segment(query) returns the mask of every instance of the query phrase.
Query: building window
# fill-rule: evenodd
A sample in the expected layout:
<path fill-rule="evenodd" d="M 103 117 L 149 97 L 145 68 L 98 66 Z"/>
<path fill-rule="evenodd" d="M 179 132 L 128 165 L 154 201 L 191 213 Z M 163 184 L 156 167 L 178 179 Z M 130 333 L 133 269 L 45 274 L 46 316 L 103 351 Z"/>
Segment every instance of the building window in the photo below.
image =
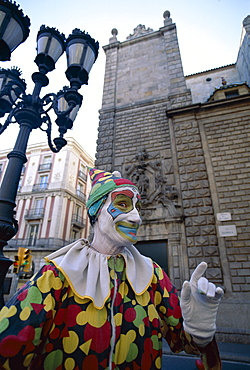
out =
<path fill-rule="evenodd" d="M 78 175 L 82 180 L 87 181 L 86 168 L 86 166 L 85 165 L 81 163 L 80 165 L 80 169 Z"/>
<path fill-rule="evenodd" d="M 52 158 L 49 154 L 49 156 L 44 156 L 42 162 L 43 163 L 39 165 L 38 171 L 49 171 L 51 168 L 52 162 Z"/>
<path fill-rule="evenodd" d="M 38 237 L 39 224 L 32 224 L 29 226 L 28 241 L 28 246 L 34 246 L 36 245 L 37 235 Z"/>
<path fill-rule="evenodd" d="M 48 175 L 42 175 L 41 177 L 40 175 L 39 182 L 40 188 L 47 188 L 48 180 Z"/>
<path fill-rule="evenodd" d="M 44 198 L 36 198 L 34 201 L 33 208 L 30 209 L 26 211 L 25 219 L 28 220 L 36 220 L 40 219 L 44 217 Z"/>
<path fill-rule="evenodd" d="M 78 240 L 80 237 L 80 230 L 78 229 L 73 228 L 71 232 L 71 240 L 72 242 Z"/>
<path fill-rule="evenodd" d="M 48 186 L 48 174 L 44 175 L 41 175 L 39 178 L 39 183 L 34 185 L 33 186 L 33 191 L 35 191 L 46 190 Z"/>
<path fill-rule="evenodd" d="M 86 200 L 86 196 L 84 192 L 84 185 L 80 182 L 78 182 L 76 192 L 76 194 L 81 200 L 85 202 Z"/>
<path fill-rule="evenodd" d="M 44 198 L 36 198 L 35 200 L 35 204 L 34 211 L 37 213 L 41 213 L 41 210 L 43 210 L 44 204 Z"/>

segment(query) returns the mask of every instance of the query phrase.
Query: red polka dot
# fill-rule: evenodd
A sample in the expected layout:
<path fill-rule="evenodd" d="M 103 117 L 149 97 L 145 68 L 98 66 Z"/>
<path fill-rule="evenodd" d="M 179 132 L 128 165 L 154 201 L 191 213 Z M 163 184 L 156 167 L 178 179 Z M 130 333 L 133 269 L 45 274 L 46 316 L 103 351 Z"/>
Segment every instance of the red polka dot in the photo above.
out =
<path fill-rule="evenodd" d="M 58 328 L 54 328 L 54 330 L 50 333 L 50 337 L 51 339 L 55 339 L 59 337 L 60 333 L 60 330 Z"/>
<path fill-rule="evenodd" d="M 129 308 L 125 311 L 124 316 L 125 321 L 129 322 L 133 322 L 135 320 L 136 316 L 136 312 L 134 308 Z"/>
<path fill-rule="evenodd" d="M 152 362 L 150 354 L 149 354 L 145 352 L 142 355 L 141 365 L 141 369 L 146 370 L 151 370 L 152 366 Z"/>
<path fill-rule="evenodd" d="M 45 347 L 46 352 L 48 353 L 52 351 L 54 347 L 52 343 L 48 343 Z"/>

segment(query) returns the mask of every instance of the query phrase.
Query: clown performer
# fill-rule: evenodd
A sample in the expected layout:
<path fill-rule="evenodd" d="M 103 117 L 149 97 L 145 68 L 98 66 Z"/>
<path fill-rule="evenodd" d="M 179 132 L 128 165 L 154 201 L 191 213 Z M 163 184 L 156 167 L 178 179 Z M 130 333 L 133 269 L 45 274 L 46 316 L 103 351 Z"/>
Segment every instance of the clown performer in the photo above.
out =
<path fill-rule="evenodd" d="M 60 249 L 45 257 L 46 263 L 9 301 L 0 313 L 0 369 L 71 370 L 157 370 L 161 369 L 162 337 L 166 339 L 172 351 L 177 353 L 181 351 L 202 356 L 204 369 L 221 370 L 221 362 L 214 336 L 216 328 L 216 314 L 223 291 L 202 277 L 207 267 L 205 262 L 200 263 L 192 275 L 190 281 L 184 281 L 180 301 L 174 287 L 165 272 L 151 259 L 140 254 L 134 245 L 138 228 L 141 223 L 140 212 L 141 204 L 140 195 L 135 184 L 121 177 L 118 172 L 110 173 L 91 168 L 92 189 L 86 206 L 94 234 L 92 243 L 82 239 Z"/>

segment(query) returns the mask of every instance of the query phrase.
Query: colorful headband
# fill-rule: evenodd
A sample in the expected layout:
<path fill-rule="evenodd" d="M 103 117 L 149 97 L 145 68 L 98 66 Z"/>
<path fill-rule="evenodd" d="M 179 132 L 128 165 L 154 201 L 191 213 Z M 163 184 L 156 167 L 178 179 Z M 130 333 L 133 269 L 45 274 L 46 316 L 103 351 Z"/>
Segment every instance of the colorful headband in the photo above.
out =
<path fill-rule="evenodd" d="M 109 193 L 119 187 L 128 185 L 134 187 L 138 190 L 134 183 L 127 179 L 121 178 L 121 175 L 117 170 L 112 173 L 92 168 L 89 168 L 89 173 L 92 184 L 92 188 L 87 202 L 86 207 L 88 211 L 88 215 L 91 217 L 96 216 L 99 210 L 105 201 Z"/>

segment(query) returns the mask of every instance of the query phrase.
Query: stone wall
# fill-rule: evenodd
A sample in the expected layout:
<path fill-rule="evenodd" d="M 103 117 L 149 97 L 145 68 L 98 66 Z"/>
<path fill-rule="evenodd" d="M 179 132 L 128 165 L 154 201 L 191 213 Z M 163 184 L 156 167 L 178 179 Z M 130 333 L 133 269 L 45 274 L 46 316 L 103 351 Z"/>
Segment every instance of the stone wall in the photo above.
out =
<path fill-rule="evenodd" d="M 176 146 L 172 151 L 176 153 L 178 160 L 178 170 L 185 220 L 186 242 L 190 271 L 203 259 L 208 263 L 207 278 L 224 287 L 225 295 L 220 307 L 217 323 L 219 339 L 237 342 L 249 343 L 250 326 L 247 317 L 250 307 L 249 303 L 250 295 L 250 202 L 250 183 L 249 178 L 250 172 L 249 163 L 250 159 L 249 146 L 250 137 L 249 118 L 250 110 L 249 105 L 250 99 L 249 95 L 202 105 L 192 105 L 188 109 L 168 110 L 169 123 L 173 128 Z M 221 232 L 221 227 L 226 228 L 228 235 Z M 232 230 L 236 230 L 236 234 L 230 234 Z"/>

